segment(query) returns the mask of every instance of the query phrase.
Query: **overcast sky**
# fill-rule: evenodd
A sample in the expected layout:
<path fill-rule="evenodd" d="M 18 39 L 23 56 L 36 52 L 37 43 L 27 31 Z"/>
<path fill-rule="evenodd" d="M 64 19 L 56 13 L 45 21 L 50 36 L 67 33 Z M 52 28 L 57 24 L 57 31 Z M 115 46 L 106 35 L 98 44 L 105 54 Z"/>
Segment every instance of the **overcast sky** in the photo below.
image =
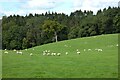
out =
<path fill-rule="evenodd" d="M 8 16 L 11 15 L 16 14 L 23 15 L 23 16 L 30 13 L 37 13 L 39 14 L 47 12 L 45 11 L 49 12 L 48 11 L 52 12 L 53 10 L 53 12 L 62 13 L 62 12 L 69 15 L 72 12 L 76 10 L 80 10 L 81 9 L 82 11 L 87 10 L 92 10 L 95 14 L 97 11 L 97 10 L 105 8 L 108 8 L 108 6 L 115 7 L 119 6 L 118 5 L 118 3 L 120 0 L 0 0 L 0 18 L 4 15 Z"/>

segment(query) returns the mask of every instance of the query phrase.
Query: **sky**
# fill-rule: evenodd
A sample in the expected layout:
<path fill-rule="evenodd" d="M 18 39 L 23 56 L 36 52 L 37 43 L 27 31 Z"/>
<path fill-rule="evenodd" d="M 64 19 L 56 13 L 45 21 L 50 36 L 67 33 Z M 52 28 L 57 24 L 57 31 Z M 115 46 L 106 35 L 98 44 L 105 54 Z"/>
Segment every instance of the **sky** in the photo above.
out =
<path fill-rule="evenodd" d="M 95 15 L 99 9 L 108 8 L 109 6 L 114 7 L 118 7 L 118 3 L 120 0 L 0 0 L 0 18 L 3 18 L 1 17 L 5 15 L 7 16 L 16 14 L 16 15 L 18 14 L 24 16 L 30 14 L 28 13 L 33 13 L 33 14 L 37 13 L 38 14 L 44 13 L 49 11 L 51 12 L 64 13 L 68 15 L 70 15 L 70 13 L 81 9 L 82 11 L 87 10 L 92 10 L 94 13 Z"/>

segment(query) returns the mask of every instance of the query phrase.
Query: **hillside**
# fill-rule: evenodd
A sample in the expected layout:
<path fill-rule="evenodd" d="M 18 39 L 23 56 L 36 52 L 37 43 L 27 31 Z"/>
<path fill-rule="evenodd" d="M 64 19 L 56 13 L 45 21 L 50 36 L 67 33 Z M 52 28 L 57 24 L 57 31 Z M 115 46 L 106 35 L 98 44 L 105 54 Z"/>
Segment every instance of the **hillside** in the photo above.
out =
<path fill-rule="evenodd" d="M 5 54 L 3 50 L 3 78 L 117 78 L 118 76 L 118 34 L 107 34 L 109 35 L 94 36 L 92 37 L 80 38 L 69 40 L 54 43 L 47 44 L 40 46 L 35 47 L 25 50 L 20 51 L 24 54 L 16 54 L 16 51 L 8 51 L 8 54 Z M 49 51 L 50 49 L 50 54 L 54 52 L 55 53 L 61 53 L 61 55 L 60 56 L 54 55 L 56 56 L 47 55 L 43 55 L 43 51 L 45 51 L 45 50 Z M 77 49 L 80 53 L 81 54 L 77 54 Z M 31 52 L 34 55 L 30 56 Z M 68 53 L 66 56 L 66 52 Z M 101 51 L 97 50 L 100 49 Z"/>

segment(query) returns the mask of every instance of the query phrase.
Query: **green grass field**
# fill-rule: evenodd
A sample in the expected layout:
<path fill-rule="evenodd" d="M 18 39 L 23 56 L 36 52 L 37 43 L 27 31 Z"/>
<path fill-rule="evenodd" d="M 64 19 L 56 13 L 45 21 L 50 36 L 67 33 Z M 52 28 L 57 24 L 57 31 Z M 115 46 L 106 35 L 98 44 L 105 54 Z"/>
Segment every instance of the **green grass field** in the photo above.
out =
<path fill-rule="evenodd" d="M 118 46 L 115 45 L 118 44 L 118 34 L 107 34 L 109 35 L 104 35 L 93 37 L 79 38 L 70 40 L 62 41 L 55 43 L 46 44 L 41 46 L 34 47 L 34 51 L 33 48 L 31 48 L 26 51 L 27 50 L 22 50 L 23 54 L 24 55 L 18 54 L 17 55 L 15 51 L 7 51 L 10 53 L 6 54 L 5 54 L 3 50 L 2 54 L 3 52 L 2 57 L 3 58 L 2 65 L 3 71 L 2 77 L 5 78 L 117 78 L 118 76 Z M 52 52 L 61 53 L 61 55 L 59 56 L 51 56 L 43 55 L 43 51 L 45 50 L 49 50 Z M 97 48 L 102 49 L 102 51 L 100 51 L 94 50 Z M 77 49 L 82 53 L 78 54 L 77 53 Z M 33 53 L 33 56 L 30 56 L 30 53 Z M 68 51 L 68 55 L 64 54 Z M 88 51 L 88 49 L 91 49 L 91 51 Z M 83 50 L 85 49 L 86 51 Z"/>

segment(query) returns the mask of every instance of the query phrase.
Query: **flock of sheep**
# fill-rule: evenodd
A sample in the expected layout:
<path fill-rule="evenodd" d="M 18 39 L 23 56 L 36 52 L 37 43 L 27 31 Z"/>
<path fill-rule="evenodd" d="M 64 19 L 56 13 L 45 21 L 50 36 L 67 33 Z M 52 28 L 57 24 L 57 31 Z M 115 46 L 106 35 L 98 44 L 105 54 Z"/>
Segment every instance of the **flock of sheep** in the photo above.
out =
<path fill-rule="evenodd" d="M 44 50 L 42 54 L 44 56 L 61 56 L 61 53 L 60 52 L 56 53 L 58 52 L 53 52 L 49 50 Z M 14 50 L 16 49 L 12 50 L 17 53 L 15 54 L 19 54 L 23 55 L 23 52 L 20 50 Z M 95 50 L 94 48 L 95 51 L 102 52 L 103 50 L 104 49 L 97 48 Z M 94 49 L 83 49 L 84 53 L 86 51 L 91 51 Z M 81 53 L 79 49 L 76 49 L 76 54 L 80 54 Z M 4 52 L 6 54 L 8 54 L 8 52 L 6 48 Z M 33 53 L 28 54 L 31 56 L 33 56 Z M 68 55 L 68 52 L 65 52 L 65 55 Z M 118 45 L 119 44 L 115 45 L 118 46 Z M 35 48 L 31 49 L 34 50 L 34 49 Z M 27 49 L 24 50 L 27 51 Z M 68 45 L 63 45 L 66 46 Z M 112 44 L 112 46 L 113 46 L 113 45 Z M 71 46 L 70 45 L 70 47 L 71 47 Z"/>

